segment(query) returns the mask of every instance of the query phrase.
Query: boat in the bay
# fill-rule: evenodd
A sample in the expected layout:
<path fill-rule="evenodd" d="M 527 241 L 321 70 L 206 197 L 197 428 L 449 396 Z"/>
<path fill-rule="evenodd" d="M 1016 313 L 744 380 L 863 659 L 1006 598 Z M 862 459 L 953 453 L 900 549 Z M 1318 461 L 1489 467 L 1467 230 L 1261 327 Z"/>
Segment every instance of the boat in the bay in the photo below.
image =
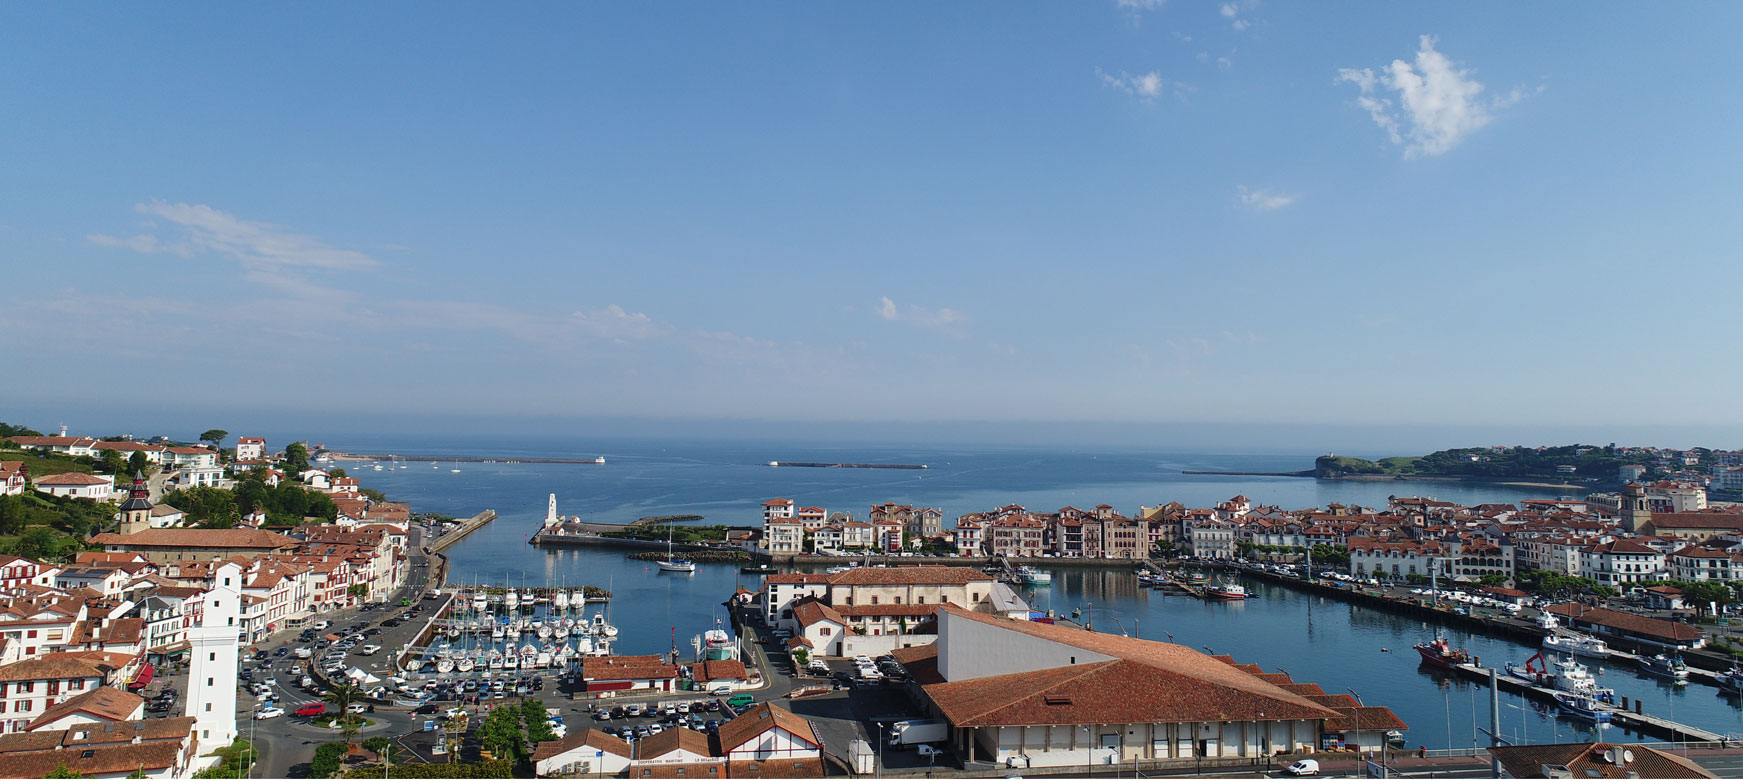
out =
<path fill-rule="evenodd" d="M 1052 583 L 1052 573 L 1027 566 L 1019 566 L 1015 571 L 1015 576 L 1018 582 L 1024 585 L 1035 586 L 1046 586 Z"/>
<path fill-rule="evenodd" d="M 657 562 L 659 569 L 664 572 L 687 573 L 693 573 L 697 570 L 695 563 L 688 558 L 675 556 L 673 550 L 672 532 L 669 532 L 668 547 L 668 554 L 666 558 Z"/>
<path fill-rule="evenodd" d="M 1656 677 L 1667 678 L 1678 684 L 1687 684 L 1688 670 L 1680 654 L 1667 656 L 1662 653 L 1651 657 L 1640 657 L 1639 665 L 1643 673 Z"/>
<path fill-rule="evenodd" d="M 1735 666 L 1722 675 L 1718 676 L 1717 682 L 1720 689 L 1730 693 L 1743 693 L 1743 669 Z"/>
<path fill-rule="evenodd" d="M 1608 703 L 1615 702 L 1614 690 L 1599 686 L 1587 667 L 1570 657 L 1549 661 L 1547 665 L 1539 664 L 1545 661 L 1543 654 L 1539 653 L 1528 659 L 1524 667 L 1519 667 L 1510 662 L 1505 667 L 1507 674 L 1536 686 L 1583 695 Z"/>
<path fill-rule="evenodd" d="M 1552 696 L 1557 704 L 1563 712 L 1578 719 L 1604 725 L 1610 723 L 1611 713 L 1604 704 L 1591 697 L 1580 694 L 1557 691 Z"/>
<path fill-rule="evenodd" d="M 754 566 L 744 566 L 740 567 L 740 574 L 773 574 L 778 573 L 782 570 L 765 563 Z"/>
<path fill-rule="evenodd" d="M 1205 589 L 1205 598 L 1221 601 L 1245 600 L 1249 596 L 1244 586 L 1231 581 L 1225 581 Z"/>
<path fill-rule="evenodd" d="M 607 623 L 602 613 L 596 613 L 593 617 L 590 626 L 590 630 L 593 635 L 597 637 L 608 638 L 613 638 L 617 636 L 619 632 L 617 628 Z"/>
<path fill-rule="evenodd" d="M 1209 585 L 1211 581 L 1210 575 L 1202 573 L 1192 573 L 1186 579 L 1187 585 L 1201 588 Z"/>
<path fill-rule="evenodd" d="M 1432 642 L 1416 644 L 1413 648 L 1420 654 L 1423 663 L 1429 664 L 1437 667 L 1449 669 L 1453 666 L 1465 664 L 1470 662 L 1470 655 L 1464 649 L 1453 649 L 1444 637 L 1437 637 Z"/>
<path fill-rule="evenodd" d="M 1602 640 L 1586 635 L 1573 633 L 1565 635 L 1552 634 L 1544 638 L 1542 645 L 1543 649 L 1555 653 L 1564 653 L 1604 660 L 1610 658 L 1610 650 Z"/>

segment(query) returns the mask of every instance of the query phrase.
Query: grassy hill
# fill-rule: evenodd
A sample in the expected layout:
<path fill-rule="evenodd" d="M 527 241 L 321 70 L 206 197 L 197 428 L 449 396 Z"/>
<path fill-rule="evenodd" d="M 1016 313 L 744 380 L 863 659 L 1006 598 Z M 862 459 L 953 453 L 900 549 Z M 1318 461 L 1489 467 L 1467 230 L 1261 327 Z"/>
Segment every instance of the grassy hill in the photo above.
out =
<path fill-rule="evenodd" d="M 1611 448 L 1576 444 L 1562 446 L 1494 448 L 1460 448 L 1443 450 L 1418 457 L 1388 457 L 1377 461 L 1348 457 L 1323 456 L 1315 461 L 1316 477 L 1329 478 L 1360 475 L 1377 475 L 1437 477 L 1462 477 L 1476 479 L 1566 479 L 1580 477 L 1609 481 L 1617 478 L 1618 468 L 1631 460 L 1616 455 Z M 1572 476 L 1563 471 L 1562 467 L 1574 467 Z"/>

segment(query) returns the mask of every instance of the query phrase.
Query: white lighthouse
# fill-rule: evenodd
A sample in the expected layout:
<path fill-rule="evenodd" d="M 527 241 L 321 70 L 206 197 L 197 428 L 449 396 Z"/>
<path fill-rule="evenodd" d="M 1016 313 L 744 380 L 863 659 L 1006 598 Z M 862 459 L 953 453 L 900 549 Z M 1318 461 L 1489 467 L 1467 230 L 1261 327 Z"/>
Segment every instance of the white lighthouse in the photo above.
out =
<path fill-rule="evenodd" d="M 558 525 L 560 520 L 557 513 L 557 499 L 555 493 L 550 493 L 548 502 L 547 514 L 543 522 L 544 528 L 551 528 Z"/>
<path fill-rule="evenodd" d="M 236 738 L 236 700 L 238 669 L 241 567 L 233 562 L 215 567 L 211 588 L 206 592 L 198 621 L 187 629 L 187 636 L 191 647 L 186 715 L 195 718 L 194 728 L 201 755 L 228 745 Z"/>

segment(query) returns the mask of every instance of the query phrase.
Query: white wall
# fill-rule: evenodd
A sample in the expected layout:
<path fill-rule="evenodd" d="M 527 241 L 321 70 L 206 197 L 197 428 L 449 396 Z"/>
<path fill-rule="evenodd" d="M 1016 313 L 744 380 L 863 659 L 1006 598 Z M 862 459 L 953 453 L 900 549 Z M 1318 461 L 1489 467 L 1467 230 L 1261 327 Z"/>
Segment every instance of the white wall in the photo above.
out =
<path fill-rule="evenodd" d="M 939 615 L 939 671 L 946 681 L 957 681 L 1109 660 L 1113 657 L 982 623 L 941 611 Z"/>
<path fill-rule="evenodd" d="M 937 635 L 915 634 L 887 634 L 885 635 L 849 635 L 842 639 L 842 656 L 851 657 L 863 654 L 875 657 L 889 652 L 897 648 L 928 645 L 937 641 Z"/>

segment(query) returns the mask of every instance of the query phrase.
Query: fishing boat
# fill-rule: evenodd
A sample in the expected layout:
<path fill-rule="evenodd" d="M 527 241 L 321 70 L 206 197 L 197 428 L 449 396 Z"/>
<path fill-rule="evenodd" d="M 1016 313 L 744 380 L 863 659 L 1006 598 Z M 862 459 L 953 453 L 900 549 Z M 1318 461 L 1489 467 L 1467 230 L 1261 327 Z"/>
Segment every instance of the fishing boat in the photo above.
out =
<path fill-rule="evenodd" d="M 1024 585 L 1035 586 L 1047 586 L 1051 584 L 1053 573 L 1026 566 L 1020 566 L 1015 571 L 1015 576 L 1018 582 Z"/>
<path fill-rule="evenodd" d="M 1248 593 L 1244 587 L 1231 581 L 1225 581 L 1219 584 L 1205 589 L 1206 598 L 1221 601 L 1243 600 L 1248 597 Z"/>
<path fill-rule="evenodd" d="M 668 554 L 666 558 L 657 562 L 659 569 L 664 572 L 687 573 L 693 573 L 697 570 L 695 563 L 687 558 L 675 556 L 673 552 L 673 532 L 669 530 L 668 549 Z"/>
<path fill-rule="evenodd" d="M 1199 573 L 1195 573 L 1188 576 L 1186 581 L 1189 586 L 1198 587 L 1204 587 L 1210 585 L 1211 577 L 1207 574 Z"/>
<path fill-rule="evenodd" d="M 780 572 L 780 569 L 765 563 L 754 566 L 740 566 L 740 574 L 772 574 Z"/>
<path fill-rule="evenodd" d="M 1717 677 L 1718 686 L 1724 691 L 1734 693 L 1743 693 L 1743 668 L 1732 667 L 1725 673 Z"/>
<path fill-rule="evenodd" d="M 1678 685 L 1687 684 L 1688 670 L 1680 655 L 1667 656 L 1662 653 L 1651 657 L 1640 657 L 1639 664 L 1642 672 L 1652 676 L 1670 679 Z"/>
<path fill-rule="evenodd" d="M 1573 717 L 1600 725 L 1607 725 L 1610 721 L 1611 714 L 1601 703 L 1590 697 L 1579 694 L 1564 692 L 1555 692 L 1552 697 L 1563 712 Z"/>
<path fill-rule="evenodd" d="M 1533 685 L 1587 696 L 1606 703 L 1613 703 L 1615 699 L 1614 691 L 1599 686 L 1587 667 L 1571 658 L 1553 660 L 1546 666 L 1539 664 L 1545 661 L 1543 654 L 1539 653 L 1528 659 L 1523 669 L 1510 662 L 1504 667 L 1509 675 L 1527 681 Z"/>
<path fill-rule="evenodd" d="M 1445 638 L 1437 637 L 1433 642 L 1417 644 L 1413 647 L 1420 655 L 1423 663 L 1442 668 L 1449 669 L 1453 666 L 1465 664 L 1470 661 L 1470 655 L 1462 649 L 1453 649 Z"/>
<path fill-rule="evenodd" d="M 1602 640 L 1590 636 L 1575 633 L 1567 635 L 1550 635 L 1545 637 L 1542 644 L 1543 649 L 1556 653 L 1564 653 L 1605 660 L 1610 657 L 1610 650 Z"/>

